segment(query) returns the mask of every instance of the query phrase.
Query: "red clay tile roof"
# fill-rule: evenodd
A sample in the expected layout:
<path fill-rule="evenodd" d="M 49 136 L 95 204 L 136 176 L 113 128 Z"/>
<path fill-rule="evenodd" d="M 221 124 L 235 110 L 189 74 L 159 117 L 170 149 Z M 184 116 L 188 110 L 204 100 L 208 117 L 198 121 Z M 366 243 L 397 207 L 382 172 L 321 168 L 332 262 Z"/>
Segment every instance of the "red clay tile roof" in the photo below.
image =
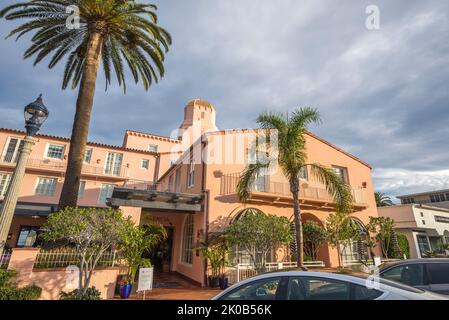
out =
<path fill-rule="evenodd" d="M 158 156 L 160 153 L 137 149 L 127 148 L 120 146 L 105 144 L 94 142 L 88 142 L 87 145 L 90 146 L 100 147 L 105 148 L 124 151 L 131 152 L 147 154 L 151 155 Z M 57 140 L 65 142 L 70 142 L 70 139 L 66 137 L 57 136 L 53 135 L 41 134 L 37 134 L 36 137 L 46 138 L 51 139 Z M 15 134 L 26 135 L 25 131 L 13 129 L 5 128 L 0 128 L 0 132 L 6 132 Z"/>
<path fill-rule="evenodd" d="M 318 140 L 344 154 L 357 161 L 371 169 L 372 169 L 371 165 L 357 157 L 353 155 L 333 144 L 323 139 L 308 131 L 306 131 L 306 134 Z M 206 135 L 216 134 L 223 133 L 231 133 L 246 132 L 250 132 L 256 130 L 260 130 L 256 128 L 254 129 L 231 129 L 207 132 Z"/>

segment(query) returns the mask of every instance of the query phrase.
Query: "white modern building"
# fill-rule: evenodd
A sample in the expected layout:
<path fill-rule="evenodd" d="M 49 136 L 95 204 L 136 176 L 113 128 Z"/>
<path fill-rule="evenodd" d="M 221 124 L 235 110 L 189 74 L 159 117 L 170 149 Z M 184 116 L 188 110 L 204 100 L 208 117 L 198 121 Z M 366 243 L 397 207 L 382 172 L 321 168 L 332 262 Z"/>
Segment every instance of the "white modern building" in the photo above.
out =
<path fill-rule="evenodd" d="M 410 258 L 423 258 L 427 256 L 430 251 L 440 254 L 448 254 L 447 247 L 449 243 L 449 209 L 442 208 L 419 204 L 405 204 L 378 208 L 379 216 L 389 217 L 395 220 L 397 231 L 403 234 L 407 237 L 410 247 Z"/>

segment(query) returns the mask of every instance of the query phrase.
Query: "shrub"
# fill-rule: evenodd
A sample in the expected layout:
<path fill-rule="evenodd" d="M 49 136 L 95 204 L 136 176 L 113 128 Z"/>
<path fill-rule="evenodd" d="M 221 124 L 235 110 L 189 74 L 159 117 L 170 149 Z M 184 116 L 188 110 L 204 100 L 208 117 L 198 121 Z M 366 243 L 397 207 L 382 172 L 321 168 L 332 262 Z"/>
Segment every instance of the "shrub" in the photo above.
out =
<path fill-rule="evenodd" d="M 406 236 L 404 234 L 397 232 L 397 237 L 398 245 L 400 249 L 401 253 L 399 256 L 395 254 L 394 249 L 393 247 L 389 248 L 389 254 L 388 252 L 389 257 L 391 257 L 397 259 L 402 259 L 404 254 L 405 254 L 407 258 L 410 258 L 410 250 L 409 243 Z"/>
<path fill-rule="evenodd" d="M 33 285 L 21 288 L 18 288 L 16 283 L 14 280 L 17 274 L 15 271 L 9 270 L 0 270 L 0 300 L 36 300 L 40 298 L 42 289 L 40 287 Z"/>
<path fill-rule="evenodd" d="M 88 287 L 85 292 L 80 298 L 78 294 L 79 290 L 77 289 L 68 293 L 64 292 L 61 292 L 60 296 L 60 300 L 101 300 L 101 293 L 94 287 Z"/>

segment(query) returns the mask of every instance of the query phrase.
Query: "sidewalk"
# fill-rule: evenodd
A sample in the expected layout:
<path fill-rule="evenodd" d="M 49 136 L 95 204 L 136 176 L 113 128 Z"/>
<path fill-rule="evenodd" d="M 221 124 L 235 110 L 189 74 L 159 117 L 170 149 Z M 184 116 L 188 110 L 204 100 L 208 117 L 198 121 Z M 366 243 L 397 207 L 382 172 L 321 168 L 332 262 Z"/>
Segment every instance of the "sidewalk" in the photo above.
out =
<path fill-rule="evenodd" d="M 199 287 L 179 276 L 175 274 L 163 274 L 161 275 L 157 275 L 155 281 L 155 286 L 152 291 L 147 291 L 145 295 L 145 300 L 209 300 L 222 291 L 219 289 L 205 288 Z M 132 294 L 129 300 L 143 300 L 143 293 Z M 116 296 L 113 300 L 120 300 L 120 296 Z"/>

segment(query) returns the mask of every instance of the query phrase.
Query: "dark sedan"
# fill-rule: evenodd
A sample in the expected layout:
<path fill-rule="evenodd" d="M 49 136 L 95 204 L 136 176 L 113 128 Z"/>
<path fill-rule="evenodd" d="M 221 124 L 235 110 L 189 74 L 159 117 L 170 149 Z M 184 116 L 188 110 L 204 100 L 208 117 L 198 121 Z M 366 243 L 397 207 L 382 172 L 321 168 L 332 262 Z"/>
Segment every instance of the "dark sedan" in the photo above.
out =
<path fill-rule="evenodd" d="M 449 295 L 449 259 L 443 258 L 430 258 L 428 259 L 410 259 L 392 263 L 381 266 L 379 273 L 381 277 L 390 280 L 396 281 L 407 285 L 441 294 Z"/>

